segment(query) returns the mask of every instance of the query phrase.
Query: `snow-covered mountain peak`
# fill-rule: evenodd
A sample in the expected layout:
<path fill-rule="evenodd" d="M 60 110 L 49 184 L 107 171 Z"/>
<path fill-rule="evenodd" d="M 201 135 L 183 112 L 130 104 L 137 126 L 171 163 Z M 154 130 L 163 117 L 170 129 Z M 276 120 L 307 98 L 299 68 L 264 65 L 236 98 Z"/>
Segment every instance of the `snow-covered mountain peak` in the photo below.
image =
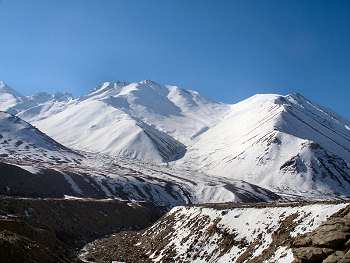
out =
<path fill-rule="evenodd" d="M 36 104 L 40 104 L 45 103 L 50 101 L 57 102 L 66 102 L 70 101 L 74 99 L 72 94 L 67 92 L 65 93 L 57 92 L 53 95 L 50 94 L 46 92 L 37 92 L 39 93 L 32 94 L 26 97 L 28 100 Z"/>
<path fill-rule="evenodd" d="M 11 96 L 18 98 L 22 98 L 23 100 L 24 96 L 22 95 L 14 89 L 8 85 L 1 81 L 0 84 L 0 93 L 1 95 L 6 94 L 13 95 Z"/>
<path fill-rule="evenodd" d="M 3 82 L 1 82 L 0 87 L 0 111 L 6 111 L 14 115 L 18 115 L 25 120 L 30 122 L 36 120 L 45 118 L 53 113 L 60 111 L 66 107 L 66 104 L 68 104 L 74 99 L 71 93 L 66 93 L 56 92 L 53 96 L 46 92 L 40 92 L 28 96 L 24 96 Z"/>
<path fill-rule="evenodd" d="M 299 94 L 290 94 L 285 96 L 273 94 L 259 94 L 233 105 L 222 121 L 198 137 L 194 143 L 188 147 L 184 158 L 177 162 L 181 165 L 185 164 L 213 174 L 243 180 L 282 192 L 297 193 L 304 196 L 307 192 L 317 195 L 332 194 L 347 195 L 350 187 L 350 130 L 346 128 L 349 122 L 330 110 L 319 106 Z"/>
<path fill-rule="evenodd" d="M 253 109 L 257 107 L 260 107 L 267 104 L 268 103 L 273 103 L 283 96 L 276 94 L 256 94 L 244 100 L 237 103 L 231 105 L 232 109 L 232 111 L 238 110 L 242 111 L 240 110 L 247 109 L 245 110 Z"/>
<path fill-rule="evenodd" d="M 14 91 L 17 92 L 8 85 L 4 82 L 2 81 L 0 81 L 0 92 L 4 92 L 8 91 L 6 92 L 12 92 Z"/>
<path fill-rule="evenodd" d="M 169 90 L 166 85 L 162 85 L 155 82 L 149 79 L 146 79 L 146 80 L 135 83 L 132 84 L 133 88 L 134 89 L 130 89 L 131 94 L 135 97 L 146 96 L 156 96 L 163 99 L 167 99 L 167 95 L 169 94 Z"/>
<path fill-rule="evenodd" d="M 27 108 L 33 106 L 32 103 L 30 103 L 26 97 L 22 95 L 14 89 L 7 85 L 3 82 L 1 82 L 0 87 L 0 111 L 7 111 L 13 114 L 15 114 L 18 112 L 17 107 L 22 108 Z"/>
<path fill-rule="evenodd" d="M 38 92 L 38 93 L 27 96 L 27 98 L 31 101 L 33 101 L 39 103 L 44 103 L 50 100 L 51 98 L 52 100 L 52 96 L 46 92 Z"/>

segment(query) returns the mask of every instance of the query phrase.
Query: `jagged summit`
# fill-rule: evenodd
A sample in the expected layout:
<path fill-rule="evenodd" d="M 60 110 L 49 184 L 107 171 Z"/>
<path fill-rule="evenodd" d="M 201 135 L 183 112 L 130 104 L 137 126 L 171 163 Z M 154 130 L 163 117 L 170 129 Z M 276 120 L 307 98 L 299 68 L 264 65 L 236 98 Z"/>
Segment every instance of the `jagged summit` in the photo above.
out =
<path fill-rule="evenodd" d="M 32 101 L 40 103 L 44 103 L 50 100 L 52 97 L 49 93 L 45 92 L 38 92 L 38 93 L 30 95 L 28 97 L 29 100 Z"/>
<path fill-rule="evenodd" d="M 67 92 L 66 93 L 56 92 L 52 97 L 54 100 L 59 101 L 66 101 L 73 100 L 74 98 L 72 94 Z"/>

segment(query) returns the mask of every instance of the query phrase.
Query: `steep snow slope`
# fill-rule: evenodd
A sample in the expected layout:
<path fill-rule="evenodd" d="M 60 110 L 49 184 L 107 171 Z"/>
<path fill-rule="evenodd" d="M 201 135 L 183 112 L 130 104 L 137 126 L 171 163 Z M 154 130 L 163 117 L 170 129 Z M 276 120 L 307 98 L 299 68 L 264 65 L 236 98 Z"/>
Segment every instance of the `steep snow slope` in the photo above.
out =
<path fill-rule="evenodd" d="M 39 122 L 34 122 L 37 127 L 43 130 L 58 141 L 63 143 L 67 146 L 77 149 L 89 151 L 99 152 L 112 155 L 158 162 L 168 161 L 184 150 L 184 146 L 180 143 L 165 133 L 157 130 L 141 121 L 131 117 L 123 111 L 99 100 L 84 100 L 61 112 Z"/>
<path fill-rule="evenodd" d="M 216 175 L 243 180 L 283 193 L 301 195 L 317 196 L 332 195 L 350 195 L 350 132 L 347 128 L 350 124 L 347 120 L 327 109 L 322 108 L 297 94 L 287 95 L 288 96 L 272 95 L 256 95 L 244 101 L 232 106 L 230 113 L 226 115 L 226 119 L 202 135 L 198 137 L 196 141 L 188 150 L 184 158 L 178 161 L 178 164 L 185 164 Z"/>
<path fill-rule="evenodd" d="M 3 158 L 34 162 L 44 162 L 56 164 L 57 163 L 77 163 L 81 156 L 66 148 L 44 134 L 40 131 L 24 121 L 17 117 L 5 112 L 0 112 L 0 156 Z"/>

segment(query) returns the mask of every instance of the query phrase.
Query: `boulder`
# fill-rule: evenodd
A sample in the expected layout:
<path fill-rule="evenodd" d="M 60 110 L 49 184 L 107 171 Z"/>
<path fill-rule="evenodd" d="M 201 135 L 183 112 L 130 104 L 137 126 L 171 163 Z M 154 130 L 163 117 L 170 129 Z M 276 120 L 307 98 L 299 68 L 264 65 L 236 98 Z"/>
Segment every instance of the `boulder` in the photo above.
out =
<path fill-rule="evenodd" d="M 294 248 L 293 250 L 293 253 L 295 257 L 297 262 L 317 262 L 326 258 L 327 256 L 328 255 L 333 252 L 333 250 L 325 248 L 311 247 L 302 247 L 298 248 Z"/>
<path fill-rule="evenodd" d="M 334 231 L 326 232 L 320 231 L 316 231 L 312 238 L 312 244 L 318 247 L 326 247 L 331 248 L 338 249 L 343 246 L 345 242 L 349 239 L 350 235 L 350 232 Z"/>

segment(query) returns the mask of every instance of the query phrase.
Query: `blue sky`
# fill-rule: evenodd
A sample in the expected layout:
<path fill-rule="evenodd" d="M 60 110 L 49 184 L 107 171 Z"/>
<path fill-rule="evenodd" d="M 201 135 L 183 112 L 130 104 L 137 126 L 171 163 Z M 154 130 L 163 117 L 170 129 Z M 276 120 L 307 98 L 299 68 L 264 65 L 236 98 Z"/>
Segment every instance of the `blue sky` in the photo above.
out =
<path fill-rule="evenodd" d="M 219 101 L 235 103 L 257 93 L 272 93 L 285 94 L 299 92 L 316 103 L 331 108 L 350 120 L 350 1 L 285 1 L 281 0 L 271 1 L 227 1 L 161 0 L 155 1 L 141 0 L 115 1 L 103 0 L 0 0 L 0 79 L 25 95 L 45 90 L 51 93 L 68 91 L 77 96 L 83 95 L 104 81 L 122 80 L 133 83 L 148 78 L 160 83 L 176 85 L 186 89 L 196 90 L 207 96 Z"/>

